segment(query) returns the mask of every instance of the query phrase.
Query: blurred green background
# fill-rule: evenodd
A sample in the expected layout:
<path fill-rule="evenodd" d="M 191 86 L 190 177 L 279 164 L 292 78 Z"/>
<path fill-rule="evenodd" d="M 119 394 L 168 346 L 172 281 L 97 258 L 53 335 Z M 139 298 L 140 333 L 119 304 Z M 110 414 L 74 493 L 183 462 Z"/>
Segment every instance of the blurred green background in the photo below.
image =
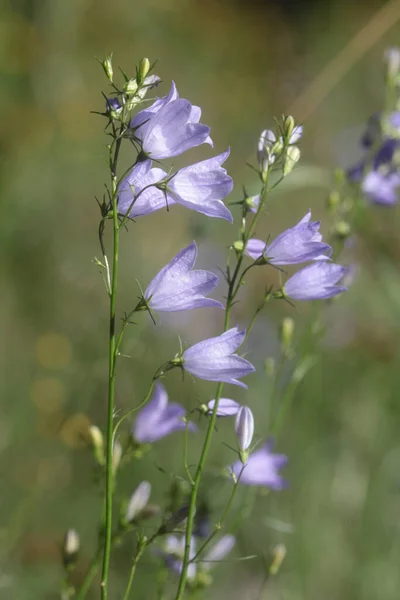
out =
<path fill-rule="evenodd" d="M 291 111 L 305 126 L 300 167 L 273 196 L 259 233 L 276 233 L 298 221 L 310 207 L 329 232 L 325 202 L 332 184 L 331 171 L 357 159 L 357 140 L 369 115 L 379 109 L 383 96 L 383 49 L 400 41 L 400 3 L 327 1 L 117 0 L 6 0 L 1 3 L 0 39 L 1 249 L 2 283 L 1 329 L 3 338 L 0 431 L 0 599 L 59 599 L 62 574 L 60 550 L 64 530 L 73 526 L 80 532 L 82 547 L 76 577 L 79 582 L 95 546 L 101 499 L 93 474 L 93 460 L 85 442 L 89 423 L 105 426 L 107 363 L 107 299 L 102 280 L 92 260 L 99 252 L 97 239 L 98 209 L 93 195 L 102 196 L 106 179 L 103 121 L 89 111 L 103 109 L 104 74 L 94 59 L 114 51 L 114 61 L 130 74 L 141 57 L 160 58 L 157 69 L 164 82 L 159 94 L 166 93 L 173 78 L 182 96 L 203 107 L 203 121 L 211 126 L 216 152 L 232 147 L 228 167 L 237 185 L 231 200 L 240 199 L 242 183 L 249 193 L 257 193 L 257 179 L 245 163 L 253 160 L 259 131 L 273 125 L 273 117 Z M 251 554 L 264 555 L 280 541 L 289 551 L 278 578 L 265 584 L 262 558 L 244 562 L 226 561 L 216 570 L 214 584 L 204 597 L 249 600 L 279 599 L 398 600 L 400 593 L 400 411 L 399 406 L 400 254 L 398 209 L 371 208 L 367 222 L 342 260 L 359 264 L 358 275 L 349 292 L 326 311 L 327 332 L 318 354 L 318 361 L 299 387 L 277 448 L 291 459 L 285 473 L 291 487 L 278 494 L 257 496 L 254 515 L 243 523 L 232 559 Z M 225 249 L 234 239 L 236 228 L 176 206 L 170 214 L 160 212 L 139 221 L 122 239 L 119 311 L 131 309 L 138 293 L 136 278 L 144 285 L 180 249 L 195 238 L 199 247 L 199 266 L 215 269 L 224 264 Z M 120 361 L 117 396 L 118 408 L 128 409 L 139 402 L 155 369 L 178 349 L 177 331 L 188 345 L 220 330 L 222 316 L 212 308 L 177 317 L 161 318 L 156 329 L 144 313 L 126 337 L 124 351 L 132 358 Z M 265 311 L 249 342 L 248 355 L 258 368 L 248 390 L 226 390 L 255 409 L 258 437 L 265 437 L 271 383 L 263 372 L 264 358 L 278 356 L 277 329 L 282 316 L 293 315 L 299 333 L 309 318 L 310 306 L 278 304 Z M 183 475 L 181 435 L 159 442 L 149 456 L 124 468 L 118 498 L 130 493 L 144 477 L 153 483 L 153 501 L 163 503 L 174 473 Z M 170 397 L 191 409 L 213 397 L 215 386 L 186 378 L 184 385 L 175 371 L 165 380 Z M 134 534 L 112 556 L 112 600 L 122 597 L 135 542 Z M 148 552 L 138 570 L 135 598 L 155 599 L 157 559 Z M 236 309 L 233 321 L 245 326 L 266 282 L 258 271 Z M 232 423 L 221 425 L 213 443 L 210 469 L 221 468 L 233 459 L 223 440 L 233 443 Z M 209 502 L 216 520 L 230 487 L 211 480 L 202 488 L 202 499 Z M 202 434 L 191 438 L 191 461 L 197 457 Z M 201 148 L 182 158 L 180 165 L 207 155 Z M 249 498 L 242 489 L 233 513 Z M 90 598 L 99 598 L 96 586 Z"/>

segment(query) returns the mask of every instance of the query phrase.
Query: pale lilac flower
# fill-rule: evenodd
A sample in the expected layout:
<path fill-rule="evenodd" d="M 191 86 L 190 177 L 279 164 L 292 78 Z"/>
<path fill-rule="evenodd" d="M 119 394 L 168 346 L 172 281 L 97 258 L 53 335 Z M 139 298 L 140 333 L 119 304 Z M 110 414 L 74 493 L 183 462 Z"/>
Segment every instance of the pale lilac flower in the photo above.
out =
<path fill-rule="evenodd" d="M 273 131 L 266 129 L 261 132 L 261 134 L 258 142 L 257 153 L 258 160 L 260 167 L 263 171 L 267 170 L 268 166 L 274 164 L 276 156 L 270 152 L 276 141 L 276 137 Z"/>
<path fill-rule="evenodd" d="M 315 221 L 310 221 L 311 217 L 310 210 L 295 226 L 286 230 L 278 236 L 269 244 L 255 238 L 250 239 L 247 243 L 245 253 L 255 260 L 263 256 L 266 261 L 273 265 L 281 265 L 296 264 L 315 259 L 324 253 L 331 252 L 331 246 L 322 242 L 322 236 L 319 232 L 320 222 Z"/>
<path fill-rule="evenodd" d="M 141 216 L 146 215 L 175 203 L 171 197 L 167 199 L 165 193 L 154 185 L 166 178 L 166 174 L 161 168 L 152 168 L 152 164 L 151 160 L 147 160 L 137 163 L 120 184 L 118 191 L 118 212 L 122 215 L 126 215 L 130 207 L 129 218 L 135 218 Z"/>
<path fill-rule="evenodd" d="M 205 340 L 196 344 L 185 351 L 182 356 L 182 365 L 185 370 L 198 378 L 210 381 L 214 381 L 230 383 L 246 388 L 248 387 L 237 379 L 249 374 L 255 370 L 254 366 L 248 361 L 234 353 L 241 345 L 245 339 L 246 331 L 241 331 L 236 327 L 216 337 Z"/>
<path fill-rule="evenodd" d="M 362 183 L 362 189 L 368 199 L 377 204 L 386 205 L 390 206 L 396 203 L 398 199 L 398 189 L 400 186 L 400 174 L 396 172 L 386 172 L 378 170 L 373 170 L 366 175 Z"/>
<path fill-rule="evenodd" d="M 151 491 L 151 484 L 146 481 L 142 481 L 136 489 L 132 495 L 128 504 L 125 515 L 126 522 L 129 523 L 133 521 L 144 509 L 147 505 L 150 497 Z"/>
<path fill-rule="evenodd" d="M 200 270 L 192 270 L 197 256 L 197 246 L 194 242 L 182 250 L 159 272 L 146 289 L 144 296 L 148 306 L 155 311 L 163 311 L 167 312 L 178 311 L 210 306 L 223 307 L 223 305 L 218 301 L 204 296 L 209 293 L 218 285 L 219 277 L 211 272 Z"/>
<path fill-rule="evenodd" d="M 289 139 L 289 143 L 290 145 L 294 144 L 302 137 L 303 133 L 303 126 L 301 125 L 297 125 L 299 126 L 295 126 L 291 134 Z"/>
<path fill-rule="evenodd" d="M 166 566 L 177 575 L 181 574 L 185 549 L 185 536 L 178 536 L 173 534 L 166 536 L 163 549 L 156 551 L 163 558 Z M 197 569 L 195 562 L 189 563 L 187 575 L 190 582 L 192 580 L 196 577 Z M 196 545 L 195 538 L 192 536 L 190 544 L 189 559 L 193 559 L 196 554 Z"/>
<path fill-rule="evenodd" d="M 230 152 L 229 149 L 219 155 L 181 169 L 172 177 L 168 183 L 167 195 L 177 202 L 191 209 L 211 217 L 216 217 L 225 219 L 232 222 L 232 216 L 230 212 L 223 203 L 222 200 L 230 194 L 233 188 L 233 182 L 231 177 L 227 173 L 225 169 L 221 167 L 228 157 Z"/>
<path fill-rule="evenodd" d="M 242 406 L 239 403 L 232 399 L 226 398 L 220 398 L 218 405 L 217 413 L 217 417 L 233 416 L 237 414 Z M 213 411 L 215 404 L 215 399 L 209 401 L 207 405 L 208 410 L 208 414 L 211 415 Z"/>
<path fill-rule="evenodd" d="M 283 291 L 286 296 L 295 300 L 321 300 L 331 298 L 342 292 L 347 291 L 346 287 L 338 285 L 337 284 L 347 272 L 347 268 L 333 263 L 329 261 L 323 261 L 319 260 L 295 273 L 283 286 Z"/>
<path fill-rule="evenodd" d="M 168 395 L 163 385 L 158 381 L 155 386 L 155 390 L 152 398 L 138 414 L 132 428 L 132 433 L 135 440 L 139 443 L 149 443 L 154 442 L 176 431 L 183 430 L 187 427 L 184 420 L 187 411 L 179 403 L 168 403 Z M 192 423 L 188 423 L 188 428 L 192 431 L 196 430 L 196 426 Z"/>
<path fill-rule="evenodd" d="M 174 83 L 173 83 L 169 94 L 163 98 L 156 100 L 153 105 L 136 114 L 129 126 L 135 130 L 135 136 L 142 144 L 142 149 L 145 154 L 154 159 L 164 159 L 179 155 L 189 149 L 205 143 L 213 145 L 209 135 L 210 127 L 199 123 L 201 115 L 201 109 L 184 99 L 180 99 Z"/>
<path fill-rule="evenodd" d="M 252 412 L 250 408 L 246 406 L 242 406 L 237 414 L 235 422 L 235 428 L 237 439 L 238 445 L 241 452 L 246 452 L 250 446 L 253 438 L 254 432 L 254 417 Z"/>
<path fill-rule="evenodd" d="M 216 566 L 216 564 L 224 559 L 232 550 L 236 543 L 235 536 L 229 534 L 224 536 L 219 540 L 218 540 L 206 554 L 200 565 L 203 570 L 209 570 Z"/>
<path fill-rule="evenodd" d="M 246 485 L 264 486 L 274 490 L 279 490 L 287 486 L 286 481 L 279 475 L 279 469 L 285 466 L 287 459 L 286 455 L 272 453 L 272 443 L 268 442 L 258 450 L 250 455 L 245 466 L 239 459 L 229 468 L 237 479 L 240 475 L 239 483 Z"/>

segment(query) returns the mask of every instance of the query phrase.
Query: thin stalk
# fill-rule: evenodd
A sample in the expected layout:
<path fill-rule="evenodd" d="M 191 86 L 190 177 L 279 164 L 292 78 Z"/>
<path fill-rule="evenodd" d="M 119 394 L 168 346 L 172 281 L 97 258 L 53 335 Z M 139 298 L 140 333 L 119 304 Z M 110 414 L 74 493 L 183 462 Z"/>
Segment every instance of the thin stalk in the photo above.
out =
<path fill-rule="evenodd" d="M 130 573 L 128 583 L 122 600 L 128 600 L 136 571 L 136 568 L 139 561 L 145 550 L 154 540 L 158 536 L 158 531 L 149 538 L 144 537 L 138 542 L 138 546 L 133 561 Z"/>
<path fill-rule="evenodd" d="M 101 583 L 101 600 L 107 600 L 108 594 L 108 578 L 111 552 L 112 530 L 113 476 L 112 462 L 113 454 L 113 424 L 115 400 L 115 373 L 116 351 L 116 310 L 119 250 L 119 230 L 117 200 L 117 178 L 116 171 L 122 138 L 118 137 L 116 141 L 114 155 L 112 155 L 112 145 L 110 149 L 111 191 L 113 219 L 113 249 L 111 283 L 109 322 L 109 372 L 108 395 L 107 435 L 106 458 L 106 488 L 105 529 L 104 550 Z"/>

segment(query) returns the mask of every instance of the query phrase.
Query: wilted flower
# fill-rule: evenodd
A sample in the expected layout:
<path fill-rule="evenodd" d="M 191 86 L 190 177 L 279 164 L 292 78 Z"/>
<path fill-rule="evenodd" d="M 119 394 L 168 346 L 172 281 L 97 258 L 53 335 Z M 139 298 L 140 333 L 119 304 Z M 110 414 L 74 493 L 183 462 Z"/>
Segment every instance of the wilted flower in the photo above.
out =
<path fill-rule="evenodd" d="M 241 407 L 239 403 L 232 399 L 226 398 L 220 398 L 219 400 L 217 412 L 217 417 L 233 416 L 238 413 Z M 208 410 L 208 414 L 211 415 L 214 409 L 215 404 L 215 400 L 210 400 L 207 405 Z"/>
<path fill-rule="evenodd" d="M 203 570 L 209 570 L 216 566 L 216 564 L 224 559 L 232 550 L 235 545 L 236 541 L 235 536 L 231 535 L 224 535 L 207 553 L 204 558 L 200 564 Z"/>
<path fill-rule="evenodd" d="M 254 433 L 254 417 L 250 408 L 246 406 L 242 406 L 236 416 L 235 425 L 236 434 L 242 462 L 245 463 L 247 460 L 247 451 L 251 444 Z"/>
<path fill-rule="evenodd" d="M 273 443 L 269 442 L 261 448 L 250 455 L 246 464 L 244 466 L 240 460 L 235 462 L 230 469 L 237 479 L 240 475 L 239 483 L 246 485 L 264 486 L 274 490 L 280 490 L 286 486 L 286 482 L 279 474 L 278 470 L 287 464 L 287 457 L 280 454 L 274 454 L 271 452 Z"/>
<path fill-rule="evenodd" d="M 183 430 L 187 427 L 184 420 L 187 411 L 179 403 L 168 403 L 168 395 L 163 385 L 158 381 L 155 386 L 155 390 L 152 399 L 142 409 L 137 416 L 132 429 L 133 436 L 138 443 L 150 443 L 158 440 L 176 431 Z M 188 423 L 188 429 L 192 431 L 196 429 L 194 423 Z"/>
<path fill-rule="evenodd" d="M 230 383 L 247 388 L 245 384 L 237 380 L 255 371 L 254 366 L 248 361 L 234 353 L 241 345 L 245 339 L 246 331 L 241 331 L 236 327 L 216 337 L 205 340 L 196 344 L 185 351 L 182 356 L 182 365 L 185 370 L 198 378 L 210 381 L 216 381 Z"/>
<path fill-rule="evenodd" d="M 151 484 L 146 481 L 142 481 L 139 485 L 134 492 L 131 497 L 126 510 L 125 517 L 126 522 L 129 523 L 133 522 L 135 519 L 143 510 L 147 505 L 150 497 L 151 491 Z"/>
<path fill-rule="evenodd" d="M 320 222 L 316 221 L 310 221 L 311 217 L 310 210 L 295 226 L 286 230 L 278 236 L 275 240 L 268 244 L 259 239 L 253 238 L 247 242 L 245 253 L 255 260 L 262 256 L 269 263 L 273 265 L 281 265 L 296 264 L 308 261 L 316 258 L 321 255 L 331 251 L 331 246 L 322 242 L 322 236 L 319 232 Z"/>
<path fill-rule="evenodd" d="M 218 285 L 219 277 L 211 272 L 200 270 L 192 270 L 197 256 L 197 246 L 194 242 L 182 250 L 161 270 L 151 282 L 144 293 L 144 298 L 148 306 L 155 311 L 178 311 L 210 306 L 223 307 L 223 305 L 218 301 L 204 296 L 209 293 Z"/>
<path fill-rule="evenodd" d="M 180 98 L 173 82 L 169 95 L 155 101 L 151 106 L 136 114 L 129 125 L 135 132 L 135 137 L 142 142 L 142 151 L 148 156 L 154 159 L 164 159 L 179 155 L 189 149 L 205 143 L 213 144 L 209 136 L 210 129 L 205 125 L 199 123 L 201 115 L 201 108 L 192 105 L 189 101 Z"/>
<path fill-rule="evenodd" d="M 338 285 L 337 284 L 347 272 L 347 268 L 333 263 L 326 260 L 319 260 L 302 269 L 289 278 L 283 287 L 283 291 L 284 295 L 295 300 L 321 300 L 331 298 L 342 292 L 347 291 L 346 287 Z"/>

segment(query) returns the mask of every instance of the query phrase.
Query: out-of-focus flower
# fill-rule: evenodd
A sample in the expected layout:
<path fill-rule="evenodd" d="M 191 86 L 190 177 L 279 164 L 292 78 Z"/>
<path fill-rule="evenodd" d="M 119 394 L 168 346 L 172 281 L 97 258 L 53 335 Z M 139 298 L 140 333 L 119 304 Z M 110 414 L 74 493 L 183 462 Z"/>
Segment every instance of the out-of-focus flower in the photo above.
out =
<path fill-rule="evenodd" d="M 241 345 L 245 339 L 246 331 L 241 331 L 236 327 L 220 335 L 203 341 L 196 344 L 189 348 L 183 353 L 181 361 L 184 370 L 201 379 L 230 383 L 246 388 L 248 387 L 237 379 L 247 375 L 255 371 L 254 366 L 248 361 L 234 353 Z"/>
<path fill-rule="evenodd" d="M 321 300 L 331 298 L 348 289 L 337 284 L 347 272 L 347 268 L 333 263 L 327 260 L 319 260 L 297 272 L 287 280 L 283 287 L 283 291 L 284 295 L 295 300 Z"/>
<path fill-rule="evenodd" d="M 386 172 L 378 170 L 373 170 L 366 175 L 362 183 L 362 189 L 368 199 L 369 198 L 373 203 L 384 205 L 392 205 L 396 203 L 398 199 L 398 189 L 400 186 L 400 174 L 396 172 Z"/>
<path fill-rule="evenodd" d="M 164 159 L 179 155 L 189 149 L 205 143 L 213 145 L 209 136 L 210 128 L 205 125 L 199 123 L 201 115 L 201 109 L 184 99 L 180 99 L 174 82 L 171 89 L 168 95 L 155 101 L 151 106 L 136 114 L 131 121 L 130 126 L 135 132 L 135 137 L 141 142 L 143 153 L 154 159 Z"/>
<path fill-rule="evenodd" d="M 235 462 L 230 469 L 237 479 L 240 475 L 239 484 L 260 486 L 264 486 L 274 490 L 278 490 L 283 489 L 287 485 L 285 480 L 279 475 L 279 469 L 285 466 L 287 459 L 286 455 L 272 453 L 272 443 L 270 441 L 261 448 L 249 456 L 247 463 L 244 466 L 240 460 Z"/>
<path fill-rule="evenodd" d="M 218 405 L 217 413 L 217 417 L 233 416 L 237 414 L 242 406 L 239 403 L 232 399 L 226 398 L 220 398 Z M 207 405 L 209 416 L 213 412 L 215 404 L 215 400 L 210 400 Z"/>
<path fill-rule="evenodd" d="M 80 547 L 80 540 L 79 535 L 75 529 L 69 529 L 66 533 L 64 539 L 62 551 L 64 567 L 71 568 L 75 565 Z"/>
<path fill-rule="evenodd" d="M 312 260 L 323 254 L 331 252 L 331 246 L 322 242 L 322 236 L 319 232 L 320 222 L 315 221 L 310 221 L 311 217 L 310 210 L 295 226 L 286 230 L 282 233 L 273 241 L 269 244 L 255 238 L 251 238 L 248 242 L 245 250 L 246 254 L 255 260 L 263 256 L 265 261 L 273 265 L 281 265 L 296 264 Z"/>
<path fill-rule="evenodd" d="M 182 250 L 156 275 L 147 288 L 144 294 L 145 303 L 153 310 L 168 312 L 186 310 L 203 307 L 214 306 L 223 308 L 223 305 L 218 301 L 204 296 L 209 293 L 218 285 L 219 280 L 218 276 L 210 272 L 202 270 L 192 270 L 197 256 L 197 246 L 194 242 Z"/>
<path fill-rule="evenodd" d="M 252 412 L 250 408 L 246 406 L 242 406 L 237 414 L 235 422 L 235 428 L 237 439 L 239 449 L 241 453 L 242 462 L 245 463 L 247 458 L 247 451 L 251 444 L 253 438 L 254 432 L 254 417 Z"/>
<path fill-rule="evenodd" d="M 132 433 L 135 440 L 140 443 L 149 443 L 154 442 L 176 431 L 183 430 L 187 427 L 184 420 L 187 411 L 179 403 L 168 403 L 168 395 L 163 385 L 158 381 L 155 386 L 153 397 L 138 414 L 132 428 Z M 192 423 L 188 423 L 188 429 L 192 431 L 196 430 L 196 426 Z"/>
<path fill-rule="evenodd" d="M 151 491 L 151 484 L 146 481 L 142 481 L 136 489 L 132 495 L 129 502 L 126 510 L 125 519 L 128 524 L 134 521 L 136 517 L 138 517 L 147 505 L 150 497 Z"/>
<path fill-rule="evenodd" d="M 200 563 L 201 568 L 208 571 L 213 568 L 229 554 L 232 550 L 236 543 L 235 536 L 229 534 L 224 536 L 219 540 L 218 540 L 206 554 L 204 558 Z"/>
<path fill-rule="evenodd" d="M 162 549 L 157 549 L 156 553 L 163 558 L 166 565 L 171 571 L 178 575 L 181 573 L 182 569 L 185 547 L 185 536 L 177 536 L 173 534 L 166 536 L 164 545 Z M 188 565 L 187 579 L 192 582 L 196 577 L 197 569 L 196 564 L 193 562 Z M 196 554 L 196 547 L 195 538 L 191 537 L 189 559 L 193 559 Z"/>

